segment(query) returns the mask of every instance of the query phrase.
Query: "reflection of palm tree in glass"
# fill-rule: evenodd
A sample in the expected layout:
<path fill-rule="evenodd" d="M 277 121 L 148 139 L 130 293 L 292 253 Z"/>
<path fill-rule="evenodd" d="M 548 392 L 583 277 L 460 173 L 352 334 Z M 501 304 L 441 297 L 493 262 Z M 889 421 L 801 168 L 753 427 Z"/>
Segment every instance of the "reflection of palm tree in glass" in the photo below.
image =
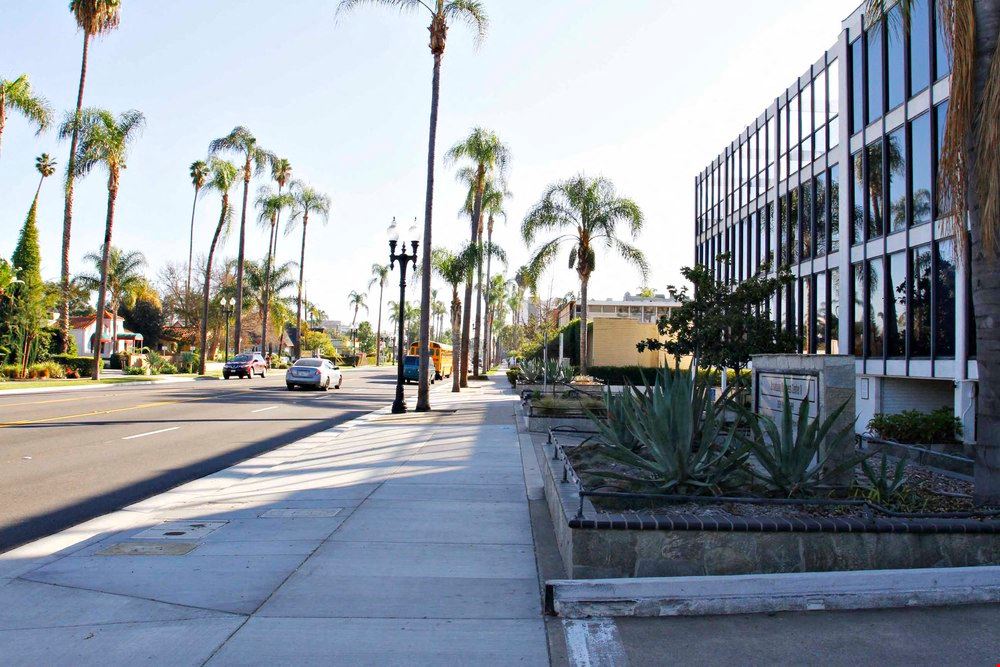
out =
<path fill-rule="evenodd" d="M 893 232 L 905 229 L 907 223 L 906 212 L 905 163 L 905 148 L 901 129 L 888 136 L 888 159 L 890 186 L 890 196 L 896 191 L 899 195 L 890 202 L 890 219 Z"/>
<path fill-rule="evenodd" d="M 931 256 L 928 248 L 913 250 L 913 289 L 911 305 L 913 313 L 912 323 L 911 356 L 930 356 L 931 288 Z"/>
<path fill-rule="evenodd" d="M 915 223 L 926 222 L 931 221 L 931 191 L 925 188 L 913 192 L 913 219 Z"/>

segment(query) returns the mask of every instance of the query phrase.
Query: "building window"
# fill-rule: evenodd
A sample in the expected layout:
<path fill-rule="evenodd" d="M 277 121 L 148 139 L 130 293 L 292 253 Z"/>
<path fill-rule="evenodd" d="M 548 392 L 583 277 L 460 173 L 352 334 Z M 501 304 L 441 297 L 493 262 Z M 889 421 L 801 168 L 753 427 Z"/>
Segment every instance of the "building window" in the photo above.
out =
<path fill-rule="evenodd" d="M 936 247 L 934 297 L 933 309 L 935 314 L 935 345 L 934 354 L 935 358 L 948 357 L 955 357 L 955 334 L 956 284 L 955 249 L 954 242 L 950 239 L 937 242 Z"/>
<path fill-rule="evenodd" d="M 791 251 L 787 240 L 789 235 L 788 227 L 789 221 L 788 204 L 789 194 L 780 199 L 780 203 L 778 227 L 778 241 L 777 256 L 779 265 L 789 265 L 791 262 Z"/>
<path fill-rule="evenodd" d="M 952 55 L 945 34 L 944 23 L 940 7 L 940 3 L 934 1 L 935 13 L 936 44 L 935 47 L 935 79 L 938 80 L 943 78 L 950 74 L 952 65 Z"/>
<path fill-rule="evenodd" d="M 888 291 L 886 298 L 887 313 L 885 318 L 887 347 L 887 353 L 889 357 L 906 357 L 907 319 L 907 253 L 903 251 L 891 254 L 889 260 L 889 274 L 886 283 Z"/>
<path fill-rule="evenodd" d="M 931 272 L 931 254 L 929 244 L 911 249 L 911 275 L 910 308 L 912 315 L 911 322 L 910 357 L 930 357 L 931 351 L 931 291 L 932 287 Z"/>
<path fill-rule="evenodd" d="M 931 222 L 932 163 L 930 115 L 926 113 L 910 122 L 910 138 L 911 149 L 909 165 L 910 170 L 911 190 L 910 208 L 912 219 L 912 224 L 916 225 Z"/>
<path fill-rule="evenodd" d="M 799 335 L 800 339 L 799 346 L 800 351 L 807 353 L 815 353 L 812 337 L 813 329 L 812 315 L 814 311 L 811 307 L 812 292 L 811 288 L 812 276 L 807 276 L 799 280 L 800 287 L 799 302 Z"/>
<path fill-rule="evenodd" d="M 827 173 L 821 173 L 814 179 L 813 212 L 813 217 L 815 229 L 814 243 L 816 256 L 821 257 L 827 253 L 828 239 L 827 217 L 829 205 L 828 201 L 827 178 Z"/>
<path fill-rule="evenodd" d="M 854 315 L 851 329 L 852 345 L 852 353 L 859 357 L 864 356 L 865 352 L 864 340 L 865 326 L 865 267 L 864 263 L 853 264 L 853 274 L 852 299 L 854 306 Z"/>
<path fill-rule="evenodd" d="M 883 235 L 884 228 L 883 157 L 883 143 L 881 138 L 867 146 L 865 164 L 866 170 L 866 202 L 865 209 L 866 219 L 867 239 L 877 238 Z"/>
<path fill-rule="evenodd" d="M 801 242 L 801 260 L 804 261 L 812 256 L 813 248 L 812 215 L 813 198 L 811 194 L 812 188 L 812 181 L 806 181 L 799 190 L 801 202 L 801 208 L 799 225 Z"/>
<path fill-rule="evenodd" d="M 851 77 L 851 120 L 850 125 L 852 134 L 859 132 L 864 128 L 864 72 L 863 49 L 863 39 L 857 39 L 850 45 Z"/>
<path fill-rule="evenodd" d="M 867 262 L 868 272 L 867 281 L 867 309 L 866 313 L 868 346 L 867 357 L 884 357 L 885 306 L 884 301 L 884 259 L 880 257 Z"/>
<path fill-rule="evenodd" d="M 951 213 L 951 202 L 940 187 L 940 165 L 945 135 L 949 102 L 946 100 L 935 107 L 936 132 L 935 141 L 935 156 L 934 169 L 935 177 L 934 181 L 936 196 L 936 205 L 935 210 L 937 219 Z"/>
<path fill-rule="evenodd" d="M 833 269 L 829 271 L 829 285 L 830 289 L 829 304 L 829 324 L 828 328 L 829 334 L 829 348 L 831 354 L 839 354 L 839 331 L 840 281 L 838 269 Z"/>
<path fill-rule="evenodd" d="M 839 72 L 839 61 L 835 59 L 830 62 L 827 69 L 827 74 L 828 120 L 828 145 L 831 150 L 835 147 L 839 145 L 839 83 L 840 79 Z"/>
<path fill-rule="evenodd" d="M 770 264 L 774 262 L 774 252 L 772 248 L 772 241 L 774 229 L 774 220 L 775 212 L 773 203 L 768 203 L 766 210 L 766 218 L 764 222 L 764 261 Z"/>
<path fill-rule="evenodd" d="M 833 165 L 828 171 L 829 193 L 827 197 L 828 209 L 830 248 L 830 252 L 838 252 L 840 247 L 839 241 L 840 237 L 839 232 L 839 165 Z"/>
<path fill-rule="evenodd" d="M 825 70 L 817 75 L 813 81 L 813 124 L 815 128 L 814 133 L 814 152 L 813 159 L 825 153 L 827 148 L 826 133 L 826 123 L 828 118 L 827 103 L 827 71 Z"/>
<path fill-rule="evenodd" d="M 888 108 L 893 109 L 902 104 L 905 99 L 905 62 L 906 56 L 901 5 L 897 4 L 889 10 L 888 15 L 886 34 L 887 46 L 887 72 Z"/>
<path fill-rule="evenodd" d="M 904 126 L 887 135 L 888 191 L 890 230 L 896 232 L 905 229 L 907 225 L 906 197 L 906 147 Z"/>
<path fill-rule="evenodd" d="M 854 153 L 851 163 L 852 181 L 853 186 L 852 190 L 851 205 L 852 214 L 851 243 L 855 245 L 864 241 L 864 213 L 866 196 L 864 183 L 863 152 Z"/>
<path fill-rule="evenodd" d="M 796 173 L 801 167 L 799 155 L 800 131 L 800 115 L 799 106 L 800 100 L 798 94 L 789 101 L 787 109 L 789 136 L 788 153 L 788 175 Z"/>
<path fill-rule="evenodd" d="M 911 96 L 921 92 L 929 85 L 930 69 L 930 12 L 927 0 L 911 0 L 909 23 L 910 69 L 910 86 Z"/>
<path fill-rule="evenodd" d="M 788 244 L 789 264 L 794 264 L 798 262 L 800 258 L 798 242 L 799 204 L 799 190 L 794 188 L 788 196 L 788 212 L 789 218 L 787 227 L 788 229 Z"/>
<path fill-rule="evenodd" d="M 814 288 L 815 318 L 815 345 L 814 352 L 818 354 L 825 354 L 829 352 L 828 345 L 830 333 L 828 327 L 829 323 L 828 316 L 827 276 L 824 271 L 814 276 L 815 284 Z"/>
<path fill-rule="evenodd" d="M 867 44 L 866 52 L 867 62 L 867 111 L 866 120 L 869 125 L 884 114 L 884 75 L 883 40 L 884 22 L 880 21 L 866 32 Z"/>

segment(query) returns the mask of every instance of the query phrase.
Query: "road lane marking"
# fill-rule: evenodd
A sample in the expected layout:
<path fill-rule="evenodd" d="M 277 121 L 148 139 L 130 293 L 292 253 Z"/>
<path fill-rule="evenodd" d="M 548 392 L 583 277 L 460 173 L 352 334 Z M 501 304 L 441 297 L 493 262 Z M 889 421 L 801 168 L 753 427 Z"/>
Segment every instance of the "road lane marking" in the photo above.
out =
<path fill-rule="evenodd" d="M 271 407 L 267 407 L 255 410 L 252 410 L 251 413 L 257 413 L 275 409 L 276 409 L 280 406 L 269 406 Z"/>
<path fill-rule="evenodd" d="M 158 434 L 171 431 L 177 430 L 181 427 L 170 427 L 149 432 L 133 435 L 121 438 L 123 440 L 129 440 L 142 437 Z"/>

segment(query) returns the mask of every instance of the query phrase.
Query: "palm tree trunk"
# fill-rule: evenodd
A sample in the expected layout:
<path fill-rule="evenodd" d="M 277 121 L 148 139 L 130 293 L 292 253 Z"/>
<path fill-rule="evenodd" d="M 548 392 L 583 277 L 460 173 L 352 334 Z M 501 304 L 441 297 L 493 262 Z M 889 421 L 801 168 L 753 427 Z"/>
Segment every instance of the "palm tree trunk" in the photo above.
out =
<path fill-rule="evenodd" d="M 78 123 L 74 123 L 71 139 L 70 154 L 67 165 L 67 174 L 64 215 L 61 263 L 61 277 L 62 299 L 61 307 L 62 353 L 68 353 L 70 329 L 69 321 L 70 281 L 70 245 L 72 221 L 73 192 L 75 160 L 79 139 L 79 132 Z M 79 119 L 82 108 L 87 68 L 90 34 L 85 31 L 75 119 Z"/>
<path fill-rule="evenodd" d="M 274 236 L 277 225 L 276 216 L 272 218 L 272 223 L 269 238 L 268 249 L 265 266 L 265 279 L 262 287 L 263 299 L 261 318 L 261 355 L 268 359 L 266 348 L 267 344 L 267 323 L 270 300 L 270 277 L 273 258 L 271 250 Z"/>
<path fill-rule="evenodd" d="M 2 135 L 4 130 L 6 119 L 6 108 L 5 97 L 0 91 L 0 139 L 2 139 Z"/>
<path fill-rule="evenodd" d="M 589 312 L 588 311 L 588 291 L 589 275 L 587 276 L 581 276 L 581 314 L 579 330 L 580 370 L 580 375 L 586 375 L 588 360 L 588 329 L 587 325 Z"/>
<path fill-rule="evenodd" d="M 95 348 L 94 355 L 94 365 L 91 379 L 100 380 L 101 340 L 104 322 L 104 311 L 107 300 L 107 288 L 109 261 L 112 238 L 112 234 L 114 219 L 114 210 L 118 187 L 118 175 L 117 170 L 113 169 L 109 175 L 108 190 L 107 213 L 104 242 L 102 252 L 101 277 L 97 306 L 96 325 L 96 335 L 98 343 Z"/>
<path fill-rule="evenodd" d="M 466 277 L 461 338 L 462 357 L 461 374 L 461 387 L 468 387 L 468 380 L 470 357 L 470 332 L 472 311 L 473 273 L 472 267 L 468 268 Z M 482 197 L 481 190 L 477 186 L 477 192 L 474 198 L 472 219 L 470 223 L 470 241 L 474 246 L 478 237 L 478 222 L 481 215 Z M 482 182 L 484 169 L 480 166 L 477 181 Z"/>
<path fill-rule="evenodd" d="M 462 307 L 461 303 L 458 297 L 458 291 L 457 286 L 453 286 L 453 297 L 451 307 L 451 329 L 453 345 L 452 376 L 452 393 L 460 392 L 460 374 L 456 372 L 455 365 L 457 361 L 454 354 L 461 351 L 460 344 L 460 327 Z"/>
<path fill-rule="evenodd" d="M 384 280 L 380 278 L 380 287 L 379 306 L 377 328 L 376 353 L 376 366 L 381 365 L 381 330 L 382 312 L 383 298 Z"/>
<path fill-rule="evenodd" d="M 306 211 L 303 218 L 303 224 L 301 248 L 300 261 L 300 274 L 298 286 L 298 290 L 296 320 L 296 332 L 295 355 L 296 359 L 301 357 L 302 329 L 301 325 L 302 315 L 303 290 L 304 276 L 304 264 L 306 244 L 306 238 L 308 218 L 308 211 Z"/>
<path fill-rule="evenodd" d="M 113 355 L 118 353 L 117 345 L 118 339 L 117 321 L 119 309 L 119 304 L 117 300 L 115 300 L 113 305 L 112 314 L 113 317 L 112 322 L 112 353 Z"/>
<path fill-rule="evenodd" d="M 482 310 L 483 292 L 483 258 L 481 252 L 477 264 L 476 270 L 477 274 L 475 328 L 473 354 L 473 377 L 480 377 L 481 346 L 481 342 L 483 338 L 483 314 Z M 477 237 L 476 241 L 482 248 L 482 232 L 481 225 L 477 225 L 476 233 Z M 483 212 L 480 210 L 480 219 Z"/>
<path fill-rule="evenodd" d="M 196 208 L 198 198 L 199 188 L 196 187 L 193 200 L 191 217 L 189 241 L 189 256 L 185 297 L 185 301 L 189 300 L 191 293 L 192 264 L 193 262 L 193 248 L 194 228 Z"/>
<path fill-rule="evenodd" d="M 973 9 L 976 29 L 974 60 L 972 64 L 973 88 L 973 110 L 980 111 L 973 130 L 967 137 L 965 151 L 969 158 L 967 198 L 968 215 L 971 228 L 971 253 L 972 299 L 975 312 L 978 374 L 978 395 L 976 403 L 976 452 L 974 474 L 975 486 L 974 495 L 977 503 L 992 505 L 1000 504 L 1000 397 L 998 361 L 1000 350 L 1000 328 L 995 325 L 1000 319 L 1000 259 L 996 249 L 983 246 L 983 224 L 998 224 L 996 220 L 985 220 L 979 197 L 977 163 L 980 150 L 997 150 L 996 146 L 988 147 L 980 146 L 976 140 L 979 126 L 988 110 L 985 90 L 991 67 L 1000 67 L 998 48 L 1000 48 L 1000 0 L 975 0 Z"/>
<path fill-rule="evenodd" d="M 237 354 L 241 351 L 242 325 L 243 293 L 246 215 L 248 202 L 248 193 L 251 174 L 251 161 L 248 154 L 245 166 L 244 177 L 244 186 L 238 248 L 235 304 L 234 349 Z"/>
<path fill-rule="evenodd" d="M 490 338 L 492 334 L 492 319 L 491 322 L 486 328 L 486 333 L 484 349 L 484 368 L 487 372 L 491 366 Z M 489 294 L 491 275 L 491 265 L 492 253 L 488 253 L 486 259 L 487 266 L 486 271 L 486 280 L 485 307 L 488 314 L 491 306 Z M 492 250 L 492 237 L 494 222 L 494 217 L 492 212 L 489 217 L 487 228 L 487 247 Z"/>
<path fill-rule="evenodd" d="M 442 52 L 433 52 L 432 96 L 429 127 L 429 132 L 425 205 L 425 217 L 421 266 L 422 274 L 420 302 L 421 306 L 419 333 L 419 375 L 416 411 L 430 411 L 429 392 L 430 385 L 429 366 L 430 361 L 429 350 L 430 294 L 432 278 L 432 263 L 431 259 L 434 176 L 436 141 L 440 87 L 440 76 Z"/>
<path fill-rule="evenodd" d="M 199 354 L 199 374 L 204 375 L 206 371 L 208 327 L 211 277 L 214 255 L 218 241 L 225 223 L 225 219 L 228 206 L 228 195 L 223 195 L 222 211 L 211 243 L 206 266 L 203 296 L 201 327 L 201 336 Z"/>

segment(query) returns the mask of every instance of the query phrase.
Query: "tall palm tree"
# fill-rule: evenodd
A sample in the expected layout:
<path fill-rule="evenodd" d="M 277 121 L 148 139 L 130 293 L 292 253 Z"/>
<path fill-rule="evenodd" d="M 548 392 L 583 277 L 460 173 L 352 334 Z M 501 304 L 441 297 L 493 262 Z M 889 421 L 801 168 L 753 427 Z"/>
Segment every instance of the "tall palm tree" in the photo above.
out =
<path fill-rule="evenodd" d="M 125 169 L 128 150 L 140 133 L 145 123 L 144 115 L 136 110 L 126 111 L 116 118 L 111 112 L 101 109 L 90 108 L 68 116 L 60 131 L 62 136 L 78 133 L 79 139 L 76 155 L 70 157 L 74 165 L 74 177 L 86 176 L 95 166 L 102 165 L 108 173 L 108 192 L 106 224 L 102 253 L 101 284 L 98 291 L 97 324 L 98 337 L 102 329 L 107 296 L 107 282 L 115 209 L 119 188 L 121 171 Z M 100 345 L 95 345 L 93 379 L 100 379 Z"/>
<path fill-rule="evenodd" d="M 619 238 L 618 225 L 624 223 L 634 241 L 642 229 L 643 215 L 638 205 L 630 199 L 619 197 L 610 181 L 603 178 L 590 178 L 580 175 L 573 178 L 550 186 L 541 199 L 527 214 L 522 224 L 522 236 L 526 244 L 531 246 L 540 232 L 557 231 L 559 235 L 544 243 L 535 251 L 528 264 L 527 273 L 536 276 L 552 262 L 563 243 L 570 243 L 568 264 L 571 269 L 575 268 L 580 281 L 581 308 L 580 337 L 580 361 L 581 373 L 585 373 L 587 362 L 588 285 L 590 278 L 596 267 L 596 251 L 601 244 L 638 268 L 644 281 L 648 278 L 648 264 L 642 251 Z"/>
<path fill-rule="evenodd" d="M 38 134 L 47 129 L 52 120 L 52 110 L 47 100 L 33 91 L 27 74 L 23 74 L 13 80 L 0 79 L 0 140 L 2 136 L 8 111 L 15 111 L 24 117 L 36 126 Z"/>
<path fill-rule="evenodd" d="M 212 156 L 208 161 L 210 176 L 207 182 L 206 187 L 219 193 L 221 197 L 220 215 L 211 241 L 205 270 L 199 352 L 199 374 L 204 374 L 206 369 L 209 314 L 213 260 L 219 240 L 228 229 L 232 219 L 232 209 L 229 198 L 229 194 L 238 176 L 238 168 L 230 162 Z"/>
<path fill-rule="evenodd" d="M 291 187 L 292 195 L 294 199 L 294 212 L 285 233 L 291 232 L 293 224 L 301 219 L 302 229 L 302 236 L 299 267 L 298 293 L 296 315 L 296 331 L 295 356 L 299 357 L 301 353 L 302 310 L 306 240 L 308 225 L 311 215 L 318 216 L 320 221 L 324 223 L 328 222 L 331 206 L 331 201 L 329 196 L 299 182 L 294 182 Z"/>
<path fill-rule="evenodd" d="M 268 251 L 263 264 L 264 268 L 263 285 L 268 288 L 272 283 L 269 277 L 270 272 L 274 269 L 277 233 L 281 211 L 294 205 L 294 201 L 290 193 L 275 193 L 266 186 L 260 186 L 255 204 L 259 211 L 258 220 L 261 225 L 267 225 L 269 229 L 269 236 Z M 261 354 L 266 354 L 267 343 L 269 306 L 262 309 L 261 334 Z M 264 293 L 265 302 L 270 302 L 269 294 Z"/>
<path fill-rule="evenodd" d="M 76 171 L 75 160 L 78 153 L 80 119 L 83 108 L 83 97 L 88 65 L 89 44 L 92 37 L 109 33 L 119 26 L 121 0 L 70 0 L 69 8 L 78 26 L 84 34 L 81 68 L 73 125 L 69 134 L 71 139 L 69 159 L 67 166 L 61 264 L 61 281 L 63 292 L 61 312 L 62 344 L 62 353 L 68 352 L 69 336 L 70 269 L 70 246 L 72 222 L 73 192 Z"/>
<path fill-rule="evenodd" d="M 470 243 L 474 245 L 481 241 L 482 209 L 483 199 L 488 181 L 496 181 L 497 188 L 504 189 L 506 172 L 509 159 L 509 150 L 496 134 L 483 128 L 477 127 L 472 130 L 470 135 L 452 147 L 446 154 L 446 158 L 449 163 L 462 161 L 468 164 L 459 174 L 460 179 L 468 182 L 472 191 L 472 204 L 470 234 Z M 462 332 L 462 345 L 461 386 L 467 386 L 469 363 L 469 345 L 472 292 L 472 272 L 475 267 L 470 266 L 466 285 Z M 473 351 L 475 366 L 474 373 L 478 375 L 478 349 Z M 477 313 L 479 309 L 477 298 Z"/>
<path fill-rule="evenodd" d="M 497 189 L 491 181 L 490 185 L 484 193 L 482 207 L 484 214 L 488 215 L 487 230 L 487 245 L 492 246 L 495 217 L 503 217 L 506 221 L 506 214 L 504 208 L 504 200 L 511 194 L 502 188 Z M 492 253 L 488 253 L 486 259 L 486 285 L 491 287 L 491 267 Z M 487 369 L 492 366 L 489 346 L 484 346 L 484 365 Z M 491 293 L 488 289 L 485 295 L 486 299 L 484 306 L 488 313 L 491 309 Z M 487 332 L 486 341 L 490 338 L 491 332 L 490 327 L 486 327 Z"/>
<path fill-rule="evenodd" d="M 189 246 L 189 254 L 187 272 L 186 293 L 185 291 L 186 299 L 191 293 L 191 282 L 192 272 L 194 228 L 196 207 L 199 196 L 210 174 L 207 162 L 199 160 L 192 163 L 189 170 L 192 184 L 194 188 L 194 195 L 191 216 Z"/>
<path fill-rule="evenodd" d="M 488 370 L 492 365 L 492 351 L 495 345 L 495 335 L 494 326 L 497 319 L 503 322 L 506 316 L 507 283 L 503 275 L 494 275 L 488 284 L 486 304 L 486 318 L 485 357 L 484 368 Z"/>
<path fill-rule="evenodd" d="M 462 305 L 459 295 L 459 287 L 466 278 L 468 269 L 467 265 L 472 258 L 468 248 L 458 253 L 442 248 L 436 248 L 432 255 L 432 269 L 452 288 L 451 309 L 451 323 L 453 357 L 462 351 L 461 345 L 460 330 L 462 311 Z M 452 392 L 460 392 L 461 386 L 459 373 L 452 372 Z"/>
<path fill-rule="evenodd" d="M 952 60 L 949 103 L 939 170 L 940 197 L 952 204 L 953 229 L 960 249 L 959 261 L 965 262 L 968 253 L 972 302 L 975 313 L 978 378 L 978 394 L 976 402 L 977 450 L 975 473 L 975 500 L 982 503 L 1000 504 L 1000 345 L 1000 282 L 996 278 L 1000 273 L 1000 115 L 996 111 L 1000 106 L 1000 0 L 935 0 Z M 868 0 L 869 21 L 883 16 L 890 3 L 885 0 Z M 908 18 L 914 0 L 900 0 L 904 22 Z"/>
<path fill-rule="evenodd" d="M 274 154 L 259 145 L 255 136 L 246 127 L 238 126 L 227 135 L 211 141 L 209 147 L 209 155 L 216 155 L 223 153 L 236 153 L 245 160 L 242 170 L 244 182 L 237 259 L 235 322 L 234 331 L 235 348 L 239 350 L 242 337 L 242 323 L 243 267 L 245 256 L 246 219 L 248 203 L 249 186 L 252 176 L 260 173 L 277 159 Z"/>
<path fill-rule="evenodd" d="M 267 322 L 270 315 L 276 316 L 286 311 L 291 298 L 283 295 L 297 284 L 293 276 L 294 262 L 289 261 L 279 265 L 268 266 L 267 260 L 256 262 L 248 259 L 245 263 L 245 284 L 246 296 L 251 302 L 253 307 L 257 312 L 262 322 Z M 262 351 L 264 348 L 264 340 L 262 336 Z"/>
<path fill-rule="evenodd" d="M 36 169 L 40 175 L 39 183 L 36 189 L 35 201 L 37 202 L 42 184 L 46 178 L 50 177 L 55 171 L 56 163 L 52 157 L 46 153 L 42 153 L 35 161 Z"/>
<path fill-rule="evenodd" d="M 353 308 L 352 331 L 352 351 L 356 353 L 356 325 L 359 309 L 364 308 L 367 314 L 369 311 L 364 294 L 352 289 L 348 296 L 349 308 Z"/>
<path fill-rule="evenodd" d="M 390 268 L 386 265 L 376 263 L 372 265 L 371 274 L 371 279 L 368 285 L 369 291 L 375 284 L 379 284 L 379 291 L 376 350 L 376 365 L 381 365 L 381 330 L 383 299 L 384 288 L 387 282 L 390 272 Z"/>
<path fill-rule="evenodd" d="M 130 307 L 135 303 L 131 298 L 137 291 L 148 286 L 144 273 L 147 263 L 145 256 L 141 251 L 124 251 L 120 248 L 112 246 L 107 254 L 107 266 L 105 282 L 107 293 L 107 303 L 112 315 L 112 353 L 117 352 L 118 332 L 117 326 L 119 309 L 123 304 Z M 82 274 L 77 277 L 80 286 L 88 290 L 97 290 L 101 289 L 105 253 L 103 248 L 98 252 L 85 255 L 84 260 L 94 265 L 94 273 Z M 96 331 L 99 335 L 102 330 L 100 326 Z M 100 347 L 99 339 L 96 344 Z"/>
<path fill-rule="evenodd" d="M 420 367 L 416 411 L 430 411 L 429 392 L 429 334 L 433 198 L 436 139 L 440 86 L 441 63 L 445 49 L 448 29 L 456 21 L 465 23 L 476 29 L 479 43 L 485 38 L 489 22 L 484 3 L 479 0 L 340 0 L 338 12 L 347 11 L 361 5 L 374 5 L 416 11 L 427 10 L 430 14 L 430 49 L 433 59 L 432 89 L 427 164 L 427 175 L 425 205 L 425 217 L 421 266 L 422 270 L 420 340 Z"/>
<path fill-rule="evenodd" d="M 443 301 L 435 299 L 432 304 L 432 313 L 434 320 L 435 334 L 439 339 L 443 339 L 443 316 L 447 313 L 447 309 Z"/>

